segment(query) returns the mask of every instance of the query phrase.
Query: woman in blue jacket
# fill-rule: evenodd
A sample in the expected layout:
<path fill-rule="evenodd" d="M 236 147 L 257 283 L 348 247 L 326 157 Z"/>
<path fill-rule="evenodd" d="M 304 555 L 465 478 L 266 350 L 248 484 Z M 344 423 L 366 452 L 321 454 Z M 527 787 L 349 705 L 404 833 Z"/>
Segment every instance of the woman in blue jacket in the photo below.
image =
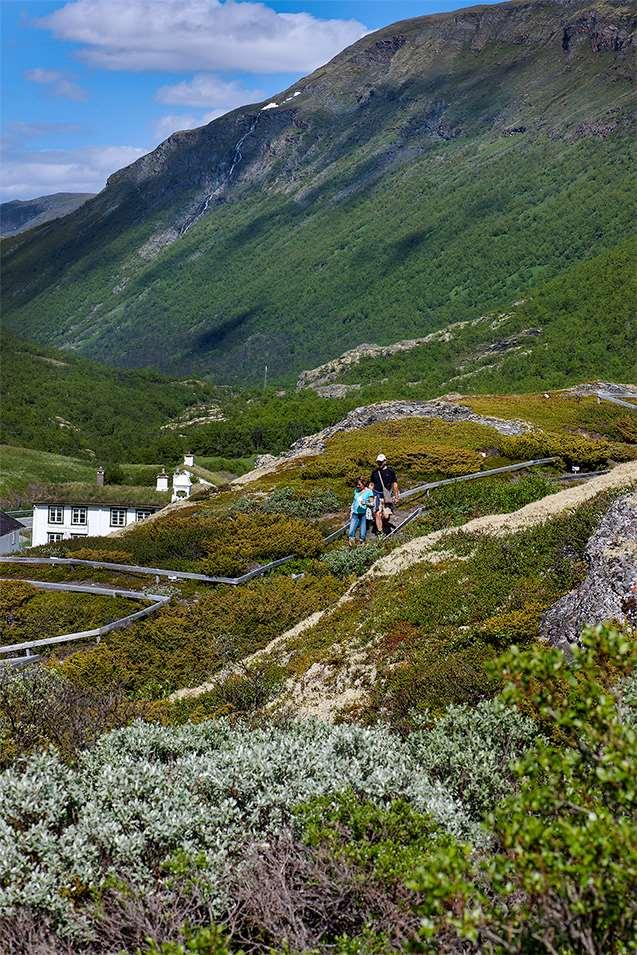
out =
<path fill-rule="evenodd" d="M 361 544 L 366 540 L 367 524 L 366 514 L 374 499 L 374 493 L 372 489 L 367 487 L 363 477 L 358 477 L 356 484 L 356 488 L 351 508 L 351 516 L 348 539 L 349 545 L 354 547 L 357 530 L 359 534 Z"/>

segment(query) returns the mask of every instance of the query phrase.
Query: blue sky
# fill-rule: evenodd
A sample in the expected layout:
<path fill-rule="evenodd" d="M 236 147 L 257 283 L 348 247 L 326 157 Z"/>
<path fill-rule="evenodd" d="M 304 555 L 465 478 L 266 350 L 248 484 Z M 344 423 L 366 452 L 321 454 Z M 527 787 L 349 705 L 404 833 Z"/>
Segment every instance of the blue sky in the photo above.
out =
<path fill-rule="evenodd" d="M 65 2 L 33 0 L 0 0 L 2 23 L 2 199 L 23 199 L 59 191 L 99 191 L 108 175 L 154 147 L 174 131 L 200 125 L 237 106 L 269 97 L 321 64 L 368 31 L 401 19 L 470 5 L 457 0 L 270 0 L 260 3 L 247 0 L 69 0 Z"/>

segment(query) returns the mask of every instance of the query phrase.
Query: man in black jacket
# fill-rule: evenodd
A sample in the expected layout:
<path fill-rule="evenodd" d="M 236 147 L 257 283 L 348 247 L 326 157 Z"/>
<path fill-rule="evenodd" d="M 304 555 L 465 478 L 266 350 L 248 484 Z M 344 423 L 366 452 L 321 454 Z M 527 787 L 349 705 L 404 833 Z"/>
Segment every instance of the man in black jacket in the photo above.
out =
<path fill-rule="evenodd" d="M 379 454 L 376 460 L 376 467 L 372 472 L 370 480 L 373 484 L 375 499 L 375 521 L 378 534 L 383 534 L 383 504 L 389 505 L 399 503 L 399 488 L 395 471 L 388 466 L 385 454 Z"/>

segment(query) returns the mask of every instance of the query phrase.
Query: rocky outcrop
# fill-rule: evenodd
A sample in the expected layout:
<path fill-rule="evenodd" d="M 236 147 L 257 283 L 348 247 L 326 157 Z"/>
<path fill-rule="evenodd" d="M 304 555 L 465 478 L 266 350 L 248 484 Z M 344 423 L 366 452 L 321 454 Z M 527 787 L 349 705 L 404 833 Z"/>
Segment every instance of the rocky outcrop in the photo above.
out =
<path fill-rule="evenodd" d="M 446 399 L 436 399 L 429 401 L 387 401 L 356 408 L 340 421 L 312 435 L 301 438 L 292 445 L 289 451 L 277 456 L 267 454 L 257 458 L 255 469 L 231 482 L 236 486 L 249 483 L 277 469 L 279 465 L 288 460 L 322 453 L 327 440 L 338 432 L 356 430 L 382 421 L 397 420 L 408 418 L 433 418 L 453 423 L 471 422 L 491 427 L 506 436 L 516 436 L 532 430 L 531 425 L 524 421 L 514 419 L 507 420 L 478 414 L 466 406 L 451 400 L 449 395 Z"/>
<path fill-rule="evenodd" d="M 599 381 L 583 383 L 564 390 L 562 393 L 576 397 L 582 397 L 595 396 L 600 392 L 618 397 L 632 397 L 637 398 L 637 385 L 616 383 Z"/>
<path fill-rule="evenodd" d="M 351 367 L 358 364 L 365 359 L 390 357 L 401 352 L 408 351 L 423 345 L 435 342 L 450 342 L 454 336 L 454 331 L 473 323 L 466 321 L 452 324 L 446 328 L 432 333 L 426 336 L 412 339 L 402 340 L 390 345 L 382 346 L 374 344 L 363 343 L 316 368 L 302 371 L 297 382 L 297 389 L 310 388 L 320 393 L 318 389 L 333 382 Z M 476 319 L 473 324 L 483 320 Z"/>
<path fill-rule="evenodd" d="M 589 570 L 584 582 L 556 602 L 542 617 L 541 634 L 555 646 L 567 650 L 578 642 L 583 627 L 613 620 L 637 625 L 637 492 L 632 492 L 613 502 L 585 549 Z"/>
<path fill-rule="evenodd" d="M 478 414 L 466 406 L 442 399 L 436 399 L 429 401 L 387 401 L 361 407 L 355 409 L 339 422 L 324 429 L 316 434 L 302 438 L 295 442 L 286 456 L 294 456 L 300 453 L 318 453 L 324 449 L 326 441 L 336 433 L 364 428 L 381 421 L 399 420 L 411 417 L 418 418 L 434 418 L 452 423 L 469 422 L 485 425 L 493 428 L 503 435 L 512 436 L 523 434 L 531 430 L 531 426 L 526 422 L 518 420 L 507 420 Z"/>
<path fill-rule="evenodd" d="M 385 358 L 423 346 L 434 343 L 446 343 L 453 340 L 456 332 L 468 326 L 474 327 L 492 319 L 492 316 L 482 316 L 476 319 L 453 323 L 445 328 L 418 338 L 402 340 L 390 345 L 382 346 L 374 344 L 363 343 L 316 368 L 303 371 L 297 380 L 297 389 L 310 388 L 323 397 L 342 397 L 351 391 L 360 388 L 360 385 L 335 384 L 340 376 L 345 373 L 352 367 L 367 359 Z M 500 354 L 520 348 L 530 338 L 536 338 L 542 334 L 542 328 L 530 328 L 522 330 L 507 338 L 495 340 L 471 357 L 473 362 L 478 361 L 492 354 Z M 491 322 L 491 328 L 496 328 L 504 316 L 500 316 Z M 460 371 L 466 366 L 460 365 Z"/>
<path fill-rule="evenodd" d="M 331 384 L 316 386 L 314 389 L 317 395 L 328 398 L 342 398 L 353 392 L 360 390 L 361 386 L 360 384 Z"/>

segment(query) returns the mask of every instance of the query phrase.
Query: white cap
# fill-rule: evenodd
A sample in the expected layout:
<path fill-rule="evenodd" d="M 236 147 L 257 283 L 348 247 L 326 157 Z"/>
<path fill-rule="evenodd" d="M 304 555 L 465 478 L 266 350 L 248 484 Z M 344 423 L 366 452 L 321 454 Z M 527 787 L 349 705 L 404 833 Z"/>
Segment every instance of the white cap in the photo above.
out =
<path fill-rule="evenodd" d="M 377 456 L 376 461 L 382 463 L 386 461 L 386 456 L 382 453 Z"/>

